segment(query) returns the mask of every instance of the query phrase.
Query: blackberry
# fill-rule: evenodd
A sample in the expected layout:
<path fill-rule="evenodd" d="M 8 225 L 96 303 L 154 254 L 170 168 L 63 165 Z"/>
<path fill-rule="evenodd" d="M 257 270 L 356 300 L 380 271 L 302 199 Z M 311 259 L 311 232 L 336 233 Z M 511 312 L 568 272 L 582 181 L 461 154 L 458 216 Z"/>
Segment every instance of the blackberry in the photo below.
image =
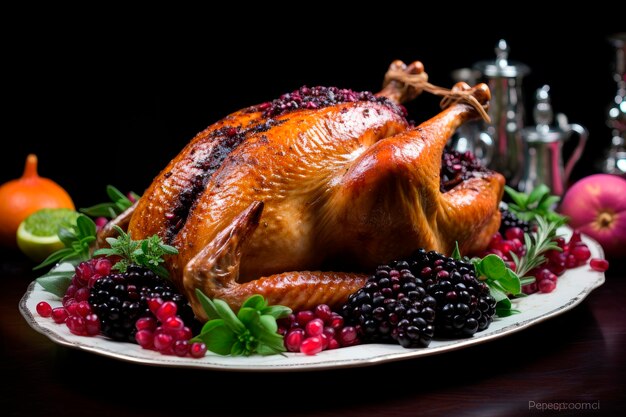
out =
<path fill-rule="evenodd" d="M 430 343 L 434 334 L 435 307 L 436 303 L 434 298 L 426 294 L 424 283 L 411 272 L 407 262 L 400 261 L 380 266 L 361 289 L 351 295 L 342 309 L 341 313 L 348 325 L 354 325 L 357 329 L 361 340 L 365 342 L 398 343 L 404 347 L 427 347 Z"/>
<path fill-rule="evenodd" d="M 526 233 L 532 232 L 532 227 L 531 223 L 520 219 L 516 216 L 503 205 L 500 206 L 501 218 L 501 222 L 499 230 L 500 234 L 504 236 L 507 229 L 517 227 L 521 229 Z"/>
<path fill-rule="evenodd" d="M 147 301 L 151 298 L 159 297 L 164 301 L 174 301 L 178 308 L 178 314 L 186 324 L 194 323 L 194 315 L 184 296 L 180 294 L 172 282 L 158 276 L 149 269 L 132 264 L 124 273 L 114 273 L 96 280 L 91 290 L 88 301 L 94 312 L 99 316 L 102 333 L 114 340 L 136 343 L 135 338 L 136 329 L 135 324 L 139 318 L 153 316 L 149 309 Z"/>
<path fill-rule="evenodd" d="M 456 260 L 434 251 L 427 252 L 423 249 L 416 252 L 409 262 L 410 270 L 424 282 L 427 294 L 436 299 L 435 331 L 437 335 L 454 338 L 471 336 L 478 331 L 485 330 L 494 319 L 496 302 L 490 294 L 488 286 L 477 278 L 472 264 L 461 260 Z"/>

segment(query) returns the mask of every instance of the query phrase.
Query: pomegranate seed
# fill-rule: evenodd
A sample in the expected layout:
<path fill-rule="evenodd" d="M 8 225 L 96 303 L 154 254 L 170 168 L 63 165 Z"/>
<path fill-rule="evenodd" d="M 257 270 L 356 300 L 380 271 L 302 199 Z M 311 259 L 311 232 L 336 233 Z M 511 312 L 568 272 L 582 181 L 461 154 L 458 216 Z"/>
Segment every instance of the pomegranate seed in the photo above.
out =
<path fill-rule="evenodd" d="M 186 326 L 185 326 L 180 330 L 176 332 L 175 336 L 176 340 L 188 340 L 192 338 L 193 334 L 190 328 Z"/>
<path fill-rule="evenodd" d="M 97 315 L 95 314 L 89 314 L 84 317 L 85 323 L 85 328 L 87 335 L 92 336 L 98 335 L 100 333 L 101 327 L 100 321 Z"/>
<path fill-rule="evenodd" d="M 317 336 L 313 336 L 305 339 L 302 342 L 300 349 L 301 352 L 307 355 L 314 355 L 322 351 L 323 343 L 321 337 Z"/>
<path fill-rule="evenodd" d="M 156 313 L 160 307 L 163 303 L 163 299 L 156 297 L 158 298 L 152 298 L 147 301 L 149 309 L 152 313 L 156 315 Z"/>
<path fill-rule="evenodd" d="M 168 334 L 164 333 L 158 333 L 160 334 L 155 334 L 153 343 L 155 348 L 161 352 L 167 352 L 172 346 L 174 341 L 172 336 Z"/>
<path fill-rule="evenodd" d="M 73 284 L 70 284 L 67 289 L 64 296 L 69 298 L 73 298 L 79 288 L 79 287 Z"/>
<path fill-rule="evenodd" d="M 351 346 L 357 343 L 358 340 L 356 328 L 352 326 L 347 326 L 342 328 L 339 334 L 339 341 L 342 346 Z"/>
<path fill-rule="evenodd" d="M 544 279 L 540 281 L 539 280 L 538 286 L 539 290 L 543 293 L 549 293 L 553 291 L 556 287 L 556 282 L 552 280 L 548 279 Z"/>
<path fill-rule="evenodd" d="M 55 323 L 60 324 L 65 322 L 68 316 L 68 314 L 67 310 L 63 307 L 57 307 L 53 309 L 52 310 L 51 314 L 53 321 L 54 319 Z"/>
<path fill-rule="evenodd" d="M 195 342 L 191 344 L 189 353 L 192 357 L 196 358 L 200 358 L 205 356 L 207 349 L 206 345 L 203 343 L 199 342 Z"/>
<path fill-rule="evenodd" d="M 93 270 L 89 262 L 85 261 L 76 266 L 75 271 L 75 276 L 82 285 L 86 285 L 93 274 Z"/>
<path fill-rule="evenodd" d="M 336 339 L 332 338 L 328 340 L 328 345 L 327 349 L 329 350 L 336 349 L 340 347 L 340 344 Z"/>
<path fill-rule="evenodd" d="M 175 302 L 171 301 L 166 301 L 159 307 L 155 315 L 160 322 L 163 323 L 169 318 L 175 316 L 177 312 L 177 306 Z"/>
<path fill-rule="evenodd" d="M 569 269 L 574 268 L 578 266 L 578 261 L 574 255 L 570 254 L 568 254 L 565 263 L 566 268 Z"/>
<path fill-rule="evenodd" d="M 72 299 L 65 307 L 70 317 L 79 315 L 78 314 L 77 311 L 78 307 L 78 303 L 74 300 Z"/>
<path fill-rule="evenodd" d="M 315 318 L 315 314 L 311 311 L 309 310 L 305 310 L 303 311 L 299 311 L 296 315 L 296 319 L 297 323 L 301 326 L 305 326 L 307 323 Z"/>
<path fill-rule="evenodd" d="M 69 317 L 66 321 L 66 324 L 69 329 L 71 333 L 78 335 L 85 335 L 86 333 L 85 321 L 83 317 L 78 316 L 74 315 Z"/>
<path fill-rule="evenodd" d="M 142 348 L 146 349 L 150 349 L 153 347 L 154 339 L 154 333 L 148 330 L 139 330 L 135 335 L 135 339 L 136 341 Z"/>
<path fill-rule="evenodd" d="M 143 330 L 148 330 L 152 332 L 156 329 L 157 325 L 156 319 L 152 317 L 142 317 L 136 321 L 135 326 L 138 331 Z"/>
<path fill-rule="evenodd" d="M 581 234 L 579 230 L 574 230 L 571 237 L 570 238 L 569 243 L 568 243 L 570 247 L 573 245 L 582 241 L 581 236 Z"/>
<path fill-rule="evenodd" d="M 174 317 L 169 317 L 163 322 L 163 326 L 166 332 L 171 333 L 171 332 L 175 332 L 179 330 L 182 330 L 184 326 L 184 322 L 181 318 L 177 316 L 172 316 Z"/>
<path fill-rule="evenodd" d="M 76 301 L 80 302 L 85 301 L 85 302 L 88 300 L 90 292 L 89 293 L 89 288 L 85 287 L 82 287 L 75 292 L 75 297 Z"/>
<path fill-rule="evenodd" d="M 308 336 L 318 336 L 322 334 L 324 329 L 324 323 L 322 319 L 318 318 L 312 320 L 307 323 L 305 329 Z"/>
<path fill-rule="evenodd" d="M 489 249 L 497 249 L 503 239 L 501 234 L 499 233 L 495 233 L 492 237 L 489 243 Z"/>
<path fill-rule="evenodd" d="M 63 296 L 62 301 L 62 305 L 65 307 L 69 306 L 69 305 L 74 303 L 75 301 L 75 299 L 66 295 L 67 296 Z"/>
<path fill-rule="evenodd" d="M 296 328 L 289 331 L 284 339 L 284 343 L 287 350 L 291 352 L 296 352 L 300 351 L 300 349 L 305 333 L 303 329 Z"/>
<path fill-rule="evenodd" d="M 104 258 L 100 258 L 95 261 L 95 264 L 93 268 L 95 273 L 99 274 L 101 276 L 106 276 L 110 274 L 112 266 L 111 262 L 108 259 Z"/>
<path fill-rule="evenodd" d="M 591 253 L 588 247 L 584 244 L 577 244 L 577 245 L 570 249 L 570 253 L 578 260 L 580 261 L 584 261 L 588 260 L 591 256 Z"/>
<path fill-rule="evenodd" d="M 77 303 L 76 312 L 79 316 L 84 317 L 85 317 L 93 312 L 92 311 L 90 304 L 86 301 L 81 301 Z"/>
<path fill-rule="evenodd" d="M 609 262 L 607 260 L 603 259 L 596 258 L 592 258 L 590 261 L 590 267 L 594 270 L 601 272 L 603 272 L 607 270 L 609 266 Z"/>
<path fill-rule="evenodd" d="M 524 232 L 521 228 L 517 227 L 511 227 L 505 231 L 505 236 L 507 240 L 512 240 L 516 239 L 520 241 L 520 242 L 524 240 Z"/>
<path fill-rule="evenodd" d="M 556 281 L 558 277 L 548 269 L 544 268 L 534 275 L 537 279 L 537 281 L 541 281 L 547 279 L 552 281 Z"/>
<path fill-rule="evenodd" d="M 538 291 L 538 287 L 536 282 L 533 282 L 522 287 L 522 289 L 523 293 L 529 295 L 537 292 Z"/>
<path fill-rule="evenodd" d="M 319 335 L 322 341 L 322 350 L 326 350 L 328 347 L 329 342 L 329 338 L 324 334 L 323 333 Z"/>
<path fill-rule="evenodd" d="M 316 306 L 314 310 L 316 316 L 324 321 L 325 324 L 329 323 L 330 320 L 332 316 L 332 312 L 329 306 L 325 304 L 321 304 L 317 306 Z"/>
<path fill-rule="evenodd" d="M 186 340 L 175 340 L 173 350 L 176 355 L 180 357 L 185 357 L 190 351 L 190 345 L 188 341 Z"/>
<path fill-rule="evenodd" d="M 325 326 L 322 333 L 328 337 L 328 339 L 332 339 L 335 338 L 336 332 L 337 331 L 333 328 L 329 326 Z"/>
<path fill-rule="evenodd" d="M 52 308 L 49 303 L 48 303 L 44 301 L 40 301 L 36 306 L 36 310 L 39 315 L 43 317 L 50 317 L 52 313 Z"/>
<path fill-rule="evenodd" d="M 331 320 L 330 325 L 333 329 L 337 330 L 343 327 L 344 325 L 344 320 L 342 316 L 337 314 L 334 314 Z"/>

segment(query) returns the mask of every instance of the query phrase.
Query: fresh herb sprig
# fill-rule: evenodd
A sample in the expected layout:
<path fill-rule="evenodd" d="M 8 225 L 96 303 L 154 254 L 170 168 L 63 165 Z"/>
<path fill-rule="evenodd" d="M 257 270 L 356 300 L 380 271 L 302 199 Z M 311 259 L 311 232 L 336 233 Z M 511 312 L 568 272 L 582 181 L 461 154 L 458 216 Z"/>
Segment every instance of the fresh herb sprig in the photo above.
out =
<path fill-rule="evenodd" d="M 283 336 L 277 333 L 278 326 L 276 320 L 287 316 L 292 313 L 290 308 L 278 305 L 270 306 L 262 296 L 257 294 L 250 297 L 243 303 L 237 314 L 234 313 L 227 303 L 219 299 L 210 299 L 197 288 L 196 294 L 209 319 L 204 325 L 199 335 L 193 338 L 192 342 L 204 342 L 208 350 L 221 355 L 248 356 L 253 354 L 268 355 L 281 353 L 285 351 Z"/>
<path fill-rule="evenodd" d="M 560 201 L 560 197 L 551 194 L 550 188 L 543 184 L 535 188 L 528 194 L 519 192 L 508 186 L 505 186 L 505 190 L 513 201 L 512 203 L 508 204 L 508 209 L 518 218 L 525 221 L 533 221 L 537 217 L 544 217 L 547 221 L 558 223 L 559 227 L 567 222 L 567 217 L 561 215 L 554 211 L 554 206 Z"/>
<path fill-rule="evenodd" d="M 133 203 L 131 200 L 115 187 L 111 185 L 107 185 L 106 190 L 108 196 L 111 200 L 111 202 L 100 203 L 90 207 L 79 209 L 80 212 L 92 217 L 106 217 L 112 219 L 116 217 L 127 209 L 131 207 Z M 132 191 L 131 190 L 130 195 L 135 201 L 141 197 Z"/>
<path fill-rule="evenodd" d="M 545 253 L 550 250 L 562 251 L 555 241 L 557 228 L 562 224 L 558 221 L 549 221 L 541 216 L 536 216 L 535 220 L 538 226 L 536 232 L 532 234 L 525 233 L 524 236 L 526 251 L 524 255 L 519 258 L 515 253 L 510 252 L 511 257 L 516 266 L 516 272 L 519 277 L 524 278 L 528 272 L 546 262 Z"/>
<path fill-rule="evenodd" d="M 526 274 L 546 262 L 545 253 L 550 250 L 561 250 L 555 242 L 557 228 L 561 225 L 560 220 L 550 222 L 542 216 L 536 216 L 537 230 L 533 233 L 525 233 L 524 237 L 526 249 L 525 255 L 519 257 L 513 252 L 509 253 L 516 267 L 515 271 L 509 268 L 501 258 L 493 253 L 481 258 L 473 258 L 472 261 L 478 278 L 484 281 L 489 286 L 490 292 L 496 301 L 496 314 L 500 317 L 505 317 L 520 312 L 512 308 L 510 296 L 517 297 L 525 296 L 521 289 L 522 286 L 534 282 L 535 278 Z M 459 255 L 457 247 L 454 254 Z"/>
<path fill-rule="evenodd" d="M 76 224 L 69 227 L 61 227 L 57 235 L 65 247 L 48 256 L 42 263 L 33 268 L 38 270 L 54 264 L 66 262 L 76 265 L 80 262 L 90 258 L 90 249 L 91 245 L 96 239 L 96 225 L 90 218 L 81 213 L 76 220 Z"/>
<path fill-rule="evenodd" d="M 170 245 L 166 245 L 159 236 L 155 235 L 143 240 L 133 240 L 130 234 L 126 233 L 118 226 L 113 226 L 118 234 L 117 238 L 110 237 L 105 240 L 111 247 L 99 249 L 94 252 L 94 256 L 104 255 L 107 256 L 115 256 L 121 258 L 114 264 L 113 269 L 121 272 L 125 272 L 129 265 L 134 264 L 146 267 L 158 275 L 165 278 L 169 278 L 169 274 L 166 268 L 162 264 L 164 261 L 163 256 L 177 254 L 178 250 Z"/>

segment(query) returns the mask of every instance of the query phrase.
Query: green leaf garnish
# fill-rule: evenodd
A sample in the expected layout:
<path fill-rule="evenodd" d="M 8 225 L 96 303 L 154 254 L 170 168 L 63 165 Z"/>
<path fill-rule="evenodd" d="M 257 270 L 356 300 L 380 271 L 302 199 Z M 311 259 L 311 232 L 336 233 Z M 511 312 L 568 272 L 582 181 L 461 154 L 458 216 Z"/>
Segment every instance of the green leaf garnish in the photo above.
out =
<path fill-rule="evenodd" d="M 133 202 L 115 187 L 111 185 L 107 185 L 106 190 L 108 196 L 111 200 L 111 202 L 100 203 L 90 207 L 79 209 L 80 212 L 92 217 L 101 217 L 114 218 L 132 206 Z M 137 200 L 141 197 L 133 192 L 129 192 L 133 199 Z"/>
<path fill-rule="evenodd" d="M 292 310 L 284 306 L 268 306 L 266 300 L 260 295 L 256 294 L 245 300 L 237 314 L 232 311 L 226 302 L 219 299 L 212 300 L 196 288 L 196 294 L 209 319 L 202 329 L 199 335 L 195 336 L 192 341 L 203 341 L 209 350 L 220 355 L 247 356 L 254 354 L 267 355 L 285 352 L 283 337 L 277 333 L 277 319 L 288 316 Z"/>
<path fill-rule="evenodd" d="M 113 269 L 124 273 L 131 264 L 144 266 L 163 278 L 168 278 L 169 274 L 167 270 L 162 264 L 164 261 L 163 256 L 177 254 L 178 252 L 176 248 L 165 244 L 159 236 L 155 235 L 142 240 L 133 240 L 130 234 L 125 232 L 119 226 L 113 226 L 114 230 L 118 233 L 118 238 L 107 238 L 106 240 L 110 247 L 99 249 L 94 252 L 94 256 L 104 255 L 105 256 L 116 256 L 122 258 L 113 265 Z"/>
<path fill-rule="evenodd" d="M 550 222 L 558 223 L 558 226 L 565 224 L 567 221 L 567 217 L 559 214 L 554 211 L 554 206 L 560 201 L 560 197 L 550 194 L 550 190 L 546 185 L 542 184 L 532 190 L 530 194 L 519 192 L 508 186 L 505 186 L 505 190 L 513 202 L 508 205 L 508 209 L 518 218 L 525 221 L 533 221 L 537 217 L 542 217 Z"/>
<path fill-rule="evenodd" d="M 75 265 L 82 261 L 90 259 L 90 251 L 91 245 L 96 239 L 96 227 L 94 222 L 88 217 L 81 213 L 77 218 L 76 224 L 68 227 L 61 227 L 58 233 L 59 238 L 65 247 L 51 254 L 40 264 L 34 267 L 35 271 L 58 263 L 69 262 Z"/>
<path fill-rule="evenodd" d="M 61 298 L 65 295 L 67 289 L 71 283 L 75 270 L 74 265 L 68 262 L 64 262 L 57 265 L 44 275 L 35 280 L 47 291 Z"/>

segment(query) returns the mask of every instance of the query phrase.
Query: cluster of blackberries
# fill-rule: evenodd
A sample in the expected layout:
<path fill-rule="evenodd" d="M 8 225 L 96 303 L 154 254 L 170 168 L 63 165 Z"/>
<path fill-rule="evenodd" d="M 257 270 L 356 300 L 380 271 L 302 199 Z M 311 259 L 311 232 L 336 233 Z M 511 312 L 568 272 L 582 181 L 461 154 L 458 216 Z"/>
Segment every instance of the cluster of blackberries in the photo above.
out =
<path fill-rule="evenodd" d="M 488 286 L 476 277 L 473 266 L 469 263 L 444 256 L 434 251 L 419 250 L 407 260 L 396 261 L 380 266 L 363 287 L 349 297 L 341 312 L 347 323 L 356 326 L 363 342 L 396 342 L 405 347 L 428 347 L 434 335 L 452 338 L 469 337 L 478 331 L 485 330 L 492 321 L 495 314 L 496 301 L 490 294 Z"/>

